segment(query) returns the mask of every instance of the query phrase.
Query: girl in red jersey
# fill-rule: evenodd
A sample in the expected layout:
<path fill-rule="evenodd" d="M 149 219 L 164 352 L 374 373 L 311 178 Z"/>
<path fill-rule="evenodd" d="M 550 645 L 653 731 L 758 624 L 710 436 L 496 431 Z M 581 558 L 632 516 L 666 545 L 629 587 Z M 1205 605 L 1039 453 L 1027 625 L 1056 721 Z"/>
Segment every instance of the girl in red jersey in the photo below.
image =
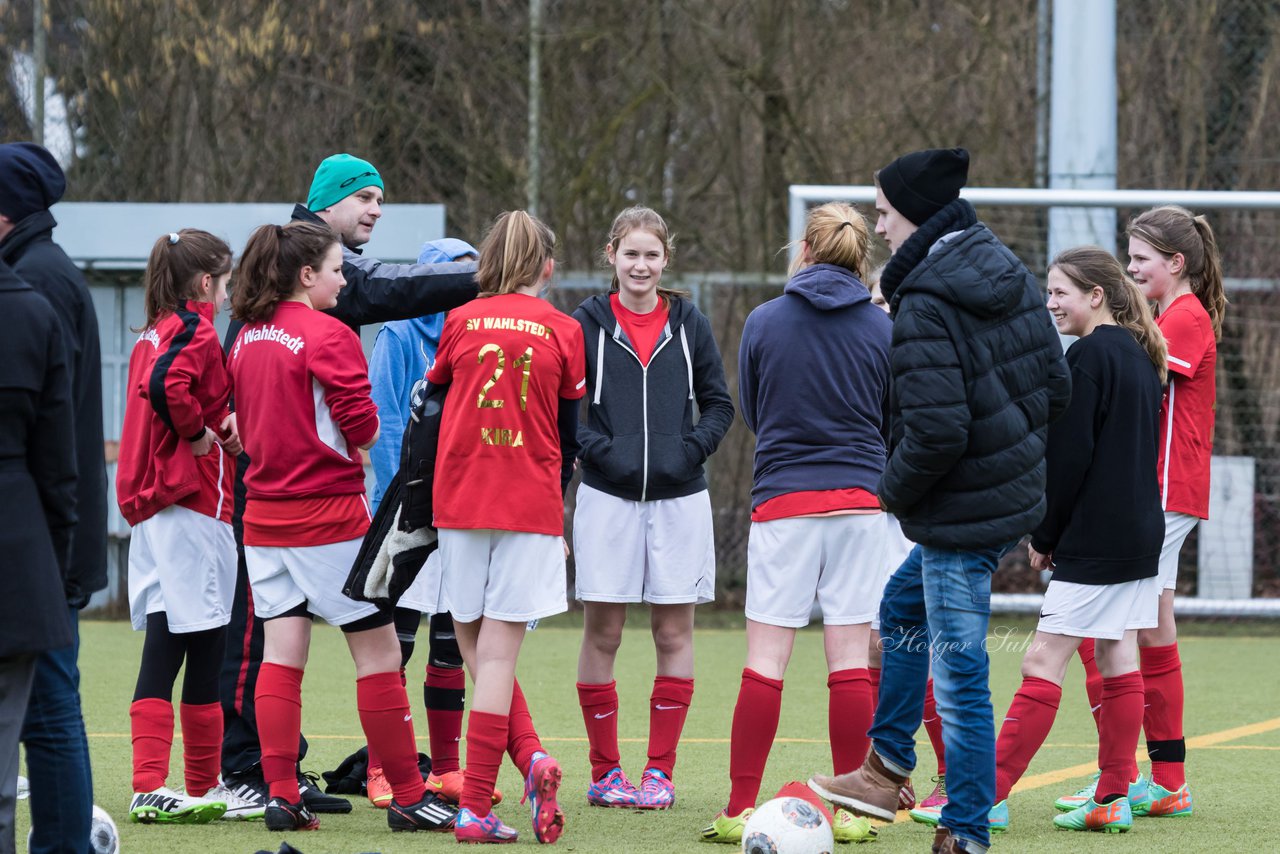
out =
<path fill-rule="evenodd" d="M 997 742 L 996 802 L 988 818 L 992 831 L 1007 829 L 1009 816 L 1006 798 L 1051 730 L 1059 703 L 1066 666 L 1085 638 L 1094 638 L 1103 683 L 1100 700 L 1101 734 L 1098 753 L 1101 775 L 1094 796 L 1053 822 L 1062 829 L 1125 832 L 1132 824 L 1131 800 L 1141 800 L 1142 793 L 1131 790 L 1134 754 L 1142 723 L 1143 679 L 1138 669 L 1137 633 L 1157 624 L 1157 573 L 1165 527 L 1154 470 L 1158 418 L 1167 351 L 1142 293 L 1108 251 L 1087 245 L 1057 255 L 1048 272 L 1048 307 L 1061 334 L 1081 336 L 1066 353 L 1072 376 L 1072 399 L 1064 415 L 1050 426 L 1046 455 L 1046 511 L 1042 521 L 1032 533 L 1029 555 L 1032 570 L 1053 569 L 1036 632 L 1022 663 L 1023 680 L 1004 719 Z"/>
<path fill-rule="evenodd" d="M 465 777 L 455 834 L 459 842 L 514 842 L 517 833 L 491 813 L 492 793 L 505 749 L 524 776 L 537 841 L 556 842 L 565 821 L 556 799 L 561 773 L 558 763 L 543 751 L 514 673 L 527 622 L 566 611 L 563 493 L 572 474 L 576 451 L 577 406 L 585 387 L 582 331 L 576 322 L 537 297 L 551 283 L 555 234 L 523 210 L 501 214 L 481 244 L 477 276 L 480 298 L 448 314 L 429 382 L 450 387 L 443 411 L 434 481 L 434 522 L 439 534 L 443 602 L 453 616 L 458 643 L 475 686 L 467 728 Z"/>
<path fill-rule="evenodd" d="M 831 757 L 836 774 L 846 774 L 863 765 L 874 711 L 868 648 L 887 574 L 891 530 L 874 493 L 885 465 L 892 323 L 864 285 L 871 235 L 863 216 L 849 204 L 829 203 L 812 209 L 783 295 L 754 309 L 745 322 L 738 358 L 739 395 L 744 422 L 756 434 L 746 594 L 747 652 L 732 722 L 728 804 L 701 833 L 704 841 L 738 845 L 755 804 L 779 722 L 783 684 L 798 629 L 808 624 L 815 598 L 822 609 Z M 874 839 L 870 821 L 840 809 L 832 830 L 842 842 Z"/>
<path fill-rule="evenodd" d="M 1161 206 L 1142 213 L 1128 224 L 1129 272 L 1156 307 L 1156 322 L 1167 340 L 1169 383 L 1160 414 L 1158 475 L 1165 518 L 1165 537 L 1160 559 L 1159 624 L 1138 634 L 1146 696 L 1144 727 L 1152 767 L 1147 801 L 1135 805 L 1134 814 L 1156 817 L 1191 816 L 1193 799 L 1185 783 L 1183 721 L 1184 688 L 1174 615 L 1174 594 L 1181 546 L 1200 519 L 1208 518 L 1210 472 L 1216 393 L 1216 346 L 1219 341 L 1227 302 L 1217 241 L 1207 219 L 1178 206 Z M 1088 641 L 1081 647 L 1090 704 L 1097 720 L 1102 682 Z M 1095 783 L 1072 795 L 1061 798 L 1054 805 L 1061 810 L 1073 809 L 1094 793 Z"/>
<path fill-rule="evenodd" d="M 452 825 L 454 810 L 425 789 L 419 770 L 408 699 L 399 674 L 401 654 L 390 613 L 347 598 L 340 593 L 370 520 L 360 450 L 370 448 L 378 437 L 379 424 L 359 339 L 348 327 L 321 311 L 334 306 L 344 282 L 339 238 L 327 226 L 297 221 L 284 226 L 263 225 L 252 234 L 242 258 L 232 301 L 234 316 L 246 322 L 232 348 L 228 366 L 236 385 L 235 404 L 245 448 L 251 460 L 245 479 L 247 500 L 244 516 L 245 555 L 255 610 L 266 622 L 263 664 L 255 692 L 264 777 L 271 790 L 264 821 L 271 830 L 312 830 L 319 822 L 300 797 L 296 773 L 301 711 L 301 685 L 314 615 L 342 628 L 356 666 L 358 713 L 369 745 L 377 751 L 394 794 L 386 819 L 393 830 L 443 829 Z"/>
<path fill-rule="evenodd" d="M 578 489 L 574 521 L 577 596 L 584 604 L 584 633 L 578 665 L 578 695 L 588 736 L 592 775 L 586 801 L 597 806 L 664 809 L 674 804 L 673 772 L 678 744 L 694 689 L 693 627 L 695 606 L 714 598 L 715 556 L 711 504 L 702 465 L 726 434 L 734 415 L 719 351 L 708 321 L 686 295 L 661 287 L 661 276 L 672 255 L 667 223 L 653 209 L 632 206 L 615 217 L 604 253 L 614 272 L 610 293 L 590 297 L 573 313 L 593 347 L 586 374 L 590 391 L 589 425 L 579 431 L 583 480 Z M 618 703 L 614 667 L 629 602 L 648 602 L 658 665 L 651 696 L 648 758 L 638 790 L 621 771 L 618 742 Z"/>
<path fill-rule="evenodd" d="M 125 414 L 116 477 L 117 497 L 122 514 L 133 527 L 128 578 L 132 627 L 147 632 L 130 714 L 133 751 L 133 799 L 129 813 L 133 821 L 201 823 L 221 817 L 231 796 L 218 785 L 222 728 L 218 680 L 234 588 L 236 551 L 231 527 L 231 480 L 239 447 L 228 405 L 230 384 L 212 320 L 226 295 L 233 255 L 227 243 L 204 231 L 187 229 L 159 238 L 152 249 L 145 275 L 145 322 L 130 357 Z M 166 788 L 174 726 L 172 689 L 185 659 L 186 666 L 180 707 L 186 794 Z"/>

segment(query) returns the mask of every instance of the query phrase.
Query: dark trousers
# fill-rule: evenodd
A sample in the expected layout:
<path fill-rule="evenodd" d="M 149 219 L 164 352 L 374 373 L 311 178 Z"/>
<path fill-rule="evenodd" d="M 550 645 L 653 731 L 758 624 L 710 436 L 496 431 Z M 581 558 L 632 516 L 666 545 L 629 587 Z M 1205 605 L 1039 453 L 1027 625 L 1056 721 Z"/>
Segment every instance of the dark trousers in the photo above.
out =
<path fill-rule="evenodd" d="M 0 854 L 13 854 L 16 850 L 15 831 L 16 785 L 19 767 L 19 742 L 37 658 L 33 653 L 18 656 L 0 657 Z"/>
<path fill-rule="evenodd" d="M 220 678 L 220 697 L 224 718 L 224 734 L 221 761 L 223 777 L 241 774 L 260 764 L 261 751 L 256 721 L 254 697 L 257 680 L 263 657 L 264 640 L 263 621 L 256 616 L 251 595 L 243 544 L 237 543 L 238 558 L 236 587 L 233 602 L 231 620 L 227 632 L 227 645 Z M 299 761 L 307 755 L 307 741 L 300 734 Z"/>
<path fill-rule="evenodd" d="M 69 608 L 75 641 L 72 646 L 42 653 L 37 660 L 22 736 L 26 752 L 30 792 L 32 833 L 29 850 L 33 854 L 47 854 L 87 850 L 92 818 L 93 790 L 89 748 L 81 710 L 79 658 L 78 609 Z"/>

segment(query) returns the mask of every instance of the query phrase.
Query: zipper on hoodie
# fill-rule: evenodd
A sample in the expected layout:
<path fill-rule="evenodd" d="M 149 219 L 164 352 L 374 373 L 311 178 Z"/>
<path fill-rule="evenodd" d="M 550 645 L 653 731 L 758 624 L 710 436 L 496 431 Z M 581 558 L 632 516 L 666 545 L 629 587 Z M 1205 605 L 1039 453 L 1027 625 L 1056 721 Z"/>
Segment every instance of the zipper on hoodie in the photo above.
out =
<path fill-rule="evenodd" d="M 639 359 L 638 355 L 620 335 L 621 331 L 620 323 L 615 320 L 615 332 L 613 339 L 625 351 L 633 356 L 642 369 L 642 405 L 643 433 L 643 464 L 641 501 L 646 501 L 649 466 L 649 434 L 647 408 L 647 374 L 648 366 Z M 649 361 L 651 364 L 661 350 L 674 336 L 670 333 L 669 322 L 667 328 L 668 335 L 658 343 L 651 355 Z M 603 359 L 598 369 L 598 376 L 603 377 Z"/>

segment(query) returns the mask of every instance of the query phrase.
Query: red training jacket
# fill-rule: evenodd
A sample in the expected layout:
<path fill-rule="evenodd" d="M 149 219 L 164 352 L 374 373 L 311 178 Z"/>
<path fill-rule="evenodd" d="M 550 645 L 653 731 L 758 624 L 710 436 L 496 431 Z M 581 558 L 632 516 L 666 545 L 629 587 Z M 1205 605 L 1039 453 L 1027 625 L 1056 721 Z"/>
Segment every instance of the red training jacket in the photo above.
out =
<path fill-rule="evenodd" d="M 130 356 L 125 411 L 116 476 L 117 500 L 122 514 L 132 527 L 173 504 L 231 523 L 234 461 L 217 443 L 204 457 L 194 456 L 190 442 L 207 428 L 215 432 L 229 411 L 230 381 L 213 321 L 214 305 L 191 300 L 175 313 L 165 313 L 139 336 Z"/>

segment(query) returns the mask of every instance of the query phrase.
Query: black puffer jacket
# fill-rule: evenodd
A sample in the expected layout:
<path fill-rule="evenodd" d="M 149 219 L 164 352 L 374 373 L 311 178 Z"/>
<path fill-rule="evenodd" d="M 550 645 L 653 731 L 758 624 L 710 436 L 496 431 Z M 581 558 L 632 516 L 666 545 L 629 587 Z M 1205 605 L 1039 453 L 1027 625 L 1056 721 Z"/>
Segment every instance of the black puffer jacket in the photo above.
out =
<path fill-rule="evenodd" d="M 888 509 L 897 515 L 909 539 L 933 547 L 964 550 L 998 545 L 1025 535 L 1039 523 L 1045 512 L 1045 453 L 1048 424 L 1063 412 L 1070 400 L 1070 374 L 1036 278 L 976 217 L 971 204 L 961 199 L 950 204 L 927 222 L 897 250 L 882 276 L 881 287 L 893 310 L 892 374 L 893 448 L 877 492 Z"/>
<path fill-rule="evenodd" d="M 78 521 L 72 533 L 70 561 L 64 579 L 68 603 L 78 608 L 86 605 L 91 594 L 107 586 L 106 550 L 107 546 L 107 488 L 103 420 L 103 386 L 98 323 L 92 298 L 81 272 L 52 237 L 56 219 L 45 209 L 23 217 L 0 244 L 0 258 L 12 268 L 14 273 L 50 302 L 61 321 L 71 381 L 77 467 L 77 503 Z"/>
<path fill-rule="evenodd" d="M 642 365 L 612 311 L 607 293 L 586 299 L 572 315 L 583 325 L 586 350 L 588 422 L 578 430 L 584 484 L 625 499 L 639 501 L 665 499 L 693 494 L 707 488 L 702 464 L 715 451 L 733 421 L 734 409 L 727 387 L 721 356 L 707 319 L 688 299 L 673 299 L 667 324 L 646 367 Z M 694 402 L 700 415 L 695 423 Z"/>

